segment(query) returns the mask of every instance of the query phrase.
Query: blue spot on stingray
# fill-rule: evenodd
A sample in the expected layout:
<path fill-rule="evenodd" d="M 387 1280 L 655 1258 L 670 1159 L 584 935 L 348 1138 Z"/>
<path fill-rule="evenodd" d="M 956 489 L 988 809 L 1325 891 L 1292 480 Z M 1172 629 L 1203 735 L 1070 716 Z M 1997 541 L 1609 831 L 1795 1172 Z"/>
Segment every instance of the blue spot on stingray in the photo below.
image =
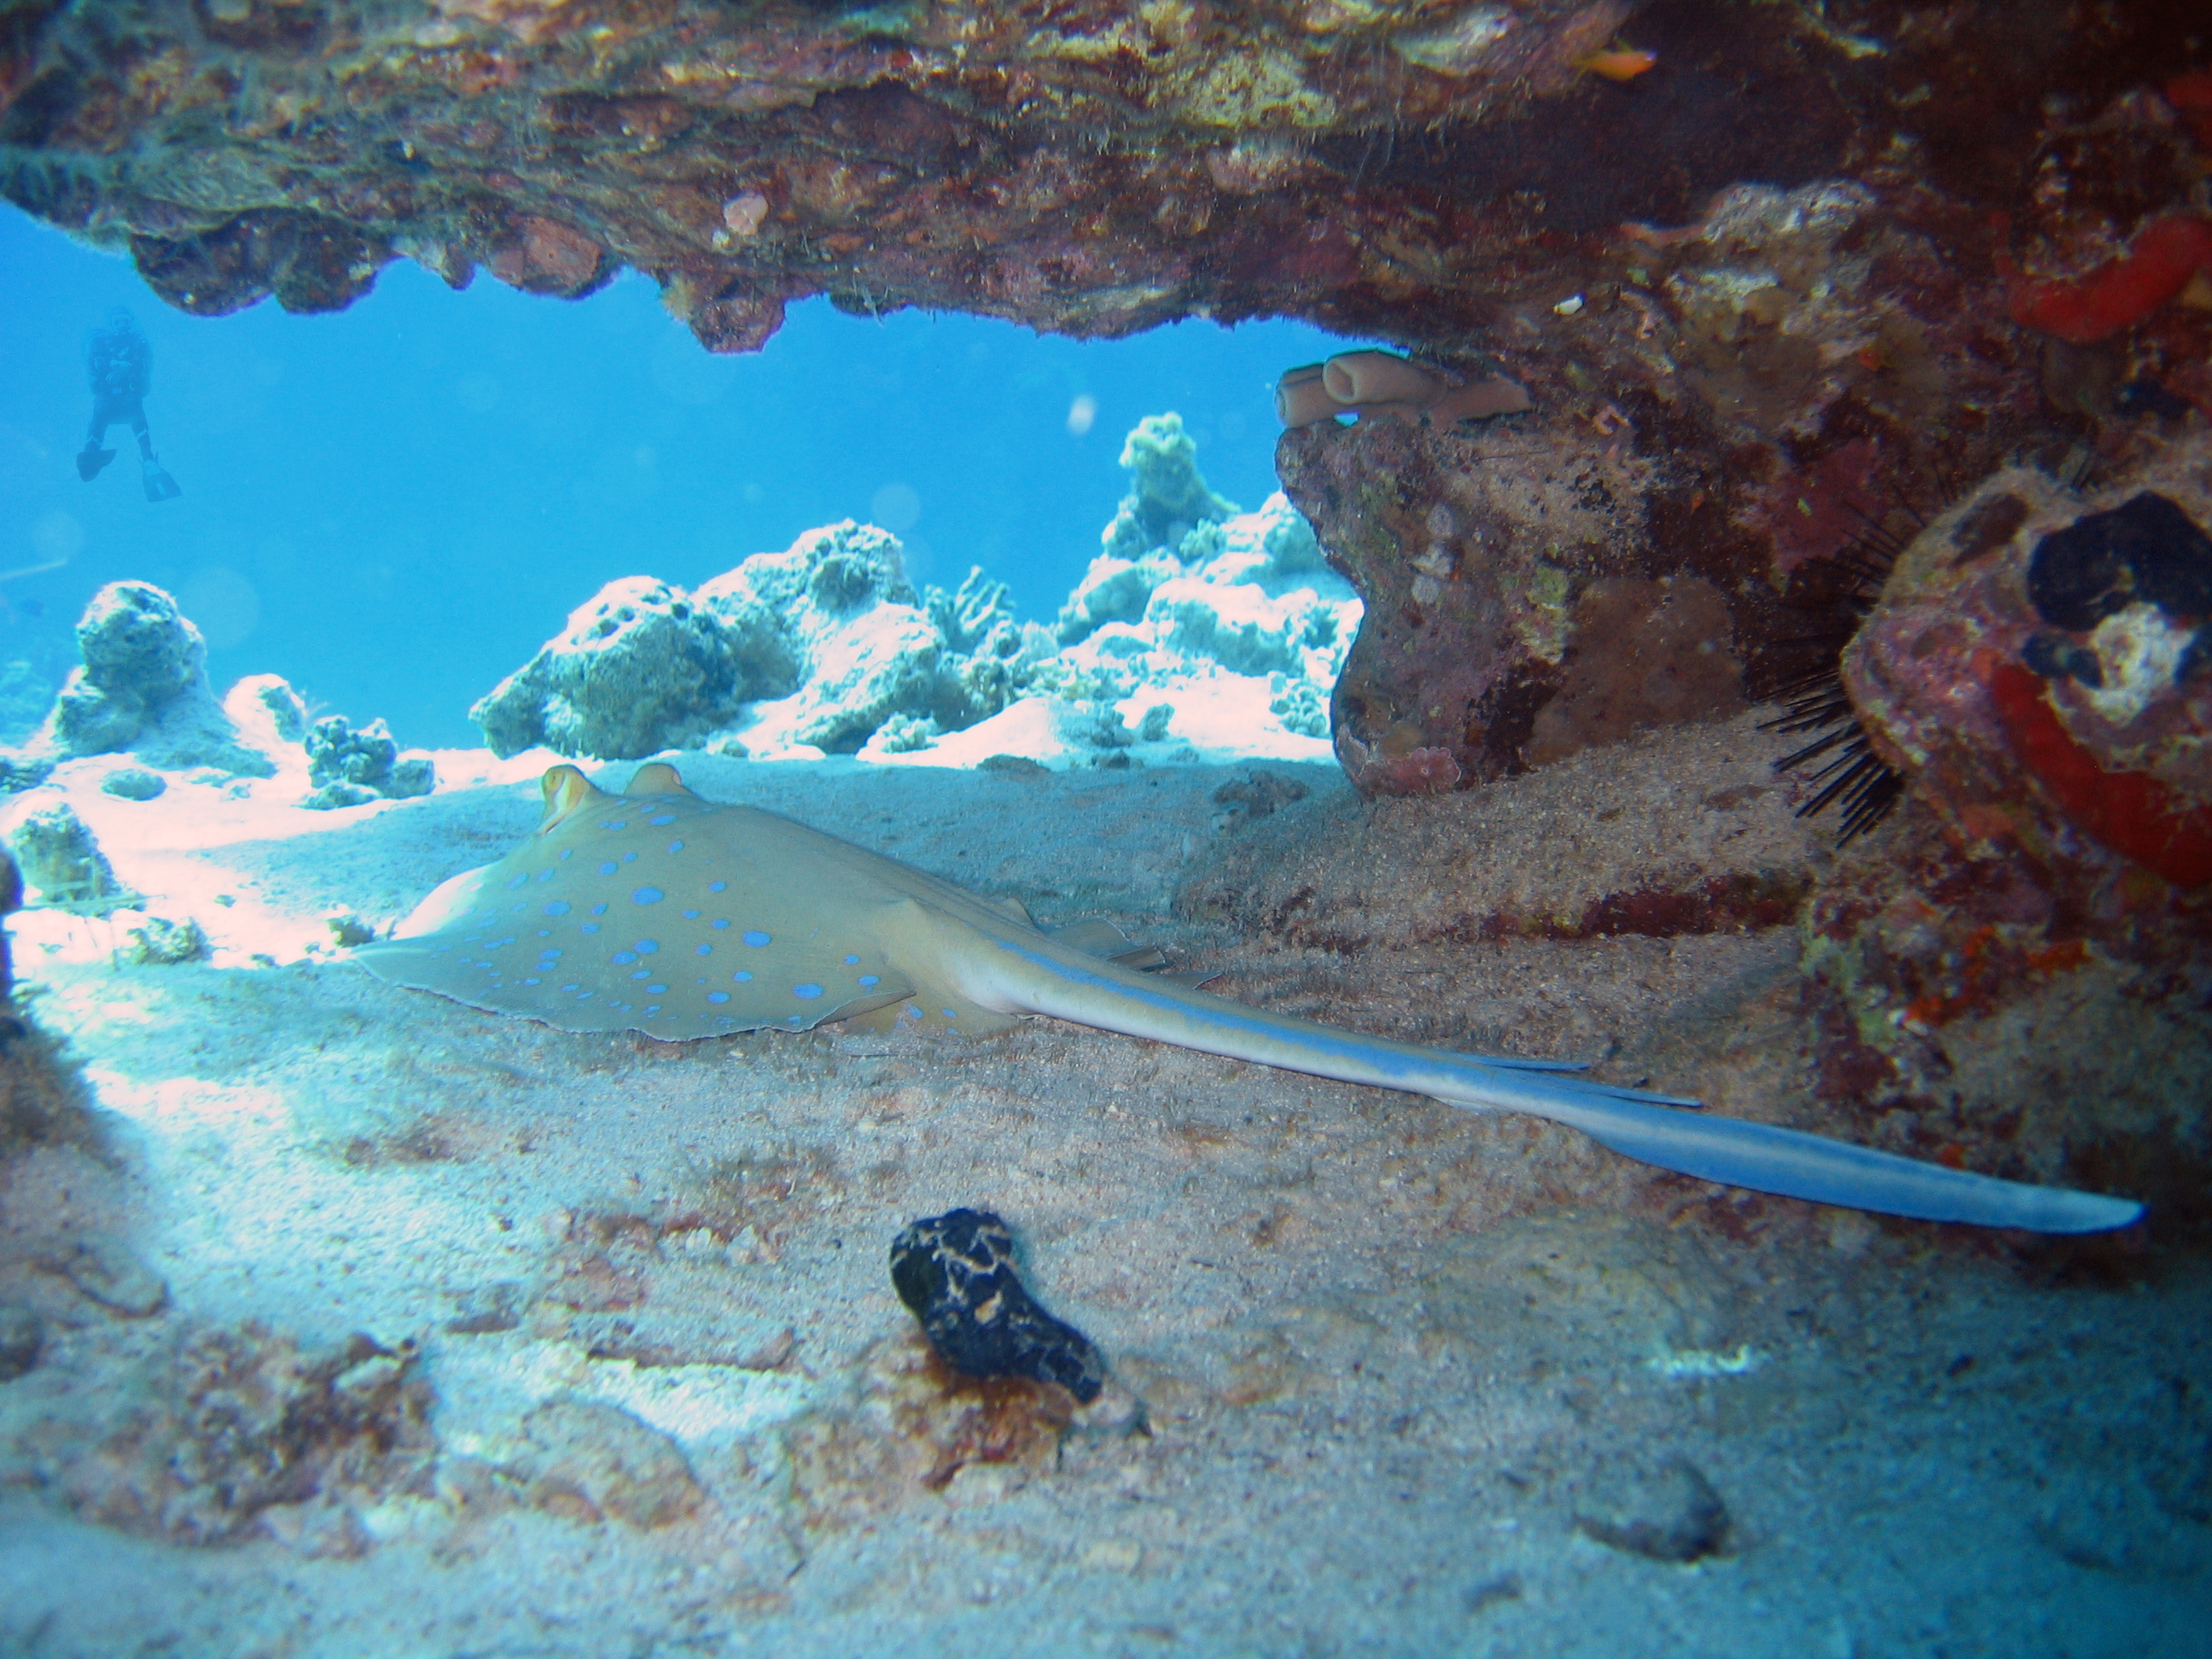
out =
<path fill-rule="evenodd" d="M 709 884 L 708 889 L 710 892 L 719 893 L 726 890 L 727 884 L 726 881 L 718 880 Z"/>
<path fill-rule="evenodd" d="M 611 861 L 605 861 L 599 864 L 598 872 L 603 876 L 613 875 L 618 867 L 617 864 Z"/>
<path fill-rule="evenodd" d="M 673 814 L 661 814 L 653 816 L 647 820 L 649 823 L 655 826 L 662 826 L 676 821 Z"/>
<path fill-rule="evenodd" d="M 623 854 L 621 861 L 625 864 L 635 860 L 637 856 L 636 852 L 627 852 Z"/>
<path fill-rule="evenodd" d="M 712 955 L 714 947 L 708 944 L 702 944 L 695 947 L 695 954 L 703 957 Z"/>
<path fill-rule="evenodd" d="M 843 961 L 846 965 L 857 965 L 860 959 L 857 955 L 848 954 L 843 957 Z"/>
<path fill-rule="evenodd" d="M 548 882 L 554 878 L 556 872 L 549 869 L 538 872 L 534 878 L 538 882 L 542 883 Z"/>
<path fill-rule="evenodd" d="M 871 988 L 879 982 L 879 976 L 872 975 L 860 976 L 858 982 L 862 988 Z"/>
<path fill-rule="evenodd" d="M 537 978 L 525 978 L 521 982 L 524 986 L 538 986 L 541 981 Z"/>
<path fill-rule="evenodd" d="M 544 908 L 544 912 L 546 915 L 558 917 L 568 914 L 572 907 L 567 901 L 554 901 L 547 903 Z"/>
<path fill-rule="evenodd" d="M 680 839 L 672 842 L 667 850 L 672 854 L 680 853 L 684 848 L 685 843 Z"/>
<path fill-rule="evenodd" d="M 580 931 L 586 935 L 594 934 L 602 930 L 599 923 L 587 922 L 581 925 Z"/>
<path fill-rule="evenodd" d="M 566 861 L 574 856 L 574 848 L 564 848 L 558 854 L 557 858 L 559 861 Z"/>
<path fill-rule="evenodd" d="M 710 924 L 714 928 L 719 930 L 726 930 L 732 925 L 727 919 L 716 919 Z"/>
<path fill-rule="evenodd" d="M 715 1004 L 725 1004 L 730 1000 L 727 993 L 720 991 L 711 991 L 707 994 L 707 1001 Z"/>
<path fill-rule="evenodd" d="M 771 935 L 757 930 L 748 930 L 741 935 L 743 941 L 746 945 L 757 948 L 767 946 L 771 941 Z"/>
<path fill-rule="evenodd" d="M 632 896 L 633 902 L 640 905 L 651 905 L 660 902 L 665 896 L 661 890 L 652 886 L 643 886 L 635 890 Z"/>
<path fill-rule="evenodd" d="M 563 953 L 560 949 L 550 946 L 542 948 L 539 956 L 540 963 L 548 963 L 559 959 Z"/>
<path fill-rule="evenodd" d="M 823 994 L 823 988 L 819 984 L 804 983 L 793 987 L 793 994 L 803 1000 L 813 1000 L 820 997 Z"/>
<path fill-rule="evenodd" d="M 681 913 L 685 920 L 695 920 L 699 918 L 702 913 L 696 909 L 685 909 Z"/>
<path fill-rule="evenodd" d="M 626 828 L 626 821 L 602 823 L 601 829 L 612 831 L 618 831 Z"/>
<path fill-rule="evenodd" d="M 650 1006 L 645 1011 L 648 1016 L 656 1015 L 661 1011 L 658 1006 Z"/>
<path fill-rule="evenodd" d="M 648 955 L 657 953 L 660 947 L 657 940 L 644 939 L 636 941 L 632 948 L 641 955 Z"/>
<path fill-rule="evenodd" d="M 592 906 L 590 914 L 595 916 L 605 915 L 609 908 L 604 902 Z"/>
<path fill-rule="evenodd" d="M 528 878 L 525 875 L 517 875 L 507 884 L 510 890 L 520 889 L 526 884 Z"/>
<path fill-rule="evenodd" d="M 905 1017 L 918 1019 L 922 1018 L 920 1009 L 913 1005 L 908 1005 L 903 1011 Z"/>
<path fill-rule="evenodd" d="M 669 988 L 665 984 L 649 984 L 647 988 L 649 994 L 665 994 Z"/>
<path fill-rule="evenodd" d="M 626 965 L 637 960 L 637 956 L 634 951 L 622 951 L 612 955 L 611 961 L 617 965 Z"/>
<path fill-rule="evenodd" d="M 747 970 L 738 970 L 732 975 L 732 979 L 734 982 L 743 983 L 750 981 L 754 976 L 752 973 Z"/>
<path fill-rule="evenodd" d="M 639 969 L 629 976 L 634 981 L 647 980 L 651 978 L 653 970 L 648 968 Z"/>
<path fill-rule="evenodd" d="M 954 1019 L 957 1017 L 956 1010 L 948 1008 L 942 1011 L 945 1017 L 948 1019 Z"/>
<path fill-rule="evenodd" d="M 550 930 L 538 930 L 536 936 L 539 938 L 548 938 L 551 937 Z"/>

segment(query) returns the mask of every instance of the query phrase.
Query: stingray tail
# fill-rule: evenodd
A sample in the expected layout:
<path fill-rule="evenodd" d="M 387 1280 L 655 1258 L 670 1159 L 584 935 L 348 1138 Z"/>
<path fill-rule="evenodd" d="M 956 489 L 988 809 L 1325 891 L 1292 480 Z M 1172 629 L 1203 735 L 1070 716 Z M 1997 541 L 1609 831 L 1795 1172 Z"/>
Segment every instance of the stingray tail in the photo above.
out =
<path fill-rule="evenodd" d="M 1462 1089 L 1447 1086 L 1434 1096 L 1453 1104 L 1521 1110 L 1571 1126 L 1624 1156 L 1695 1177 L 1808 1200 L 1917 1218 L 2056 1233 L 2093 1233 L 2129 1225 L 2143 1212 L 2137 1202 L 2058 1188 L 2036 1186 L 1958 1170 L 1787 1128 L 1651 1103 L 1618 1091 L 1601 1091 L 1567 1079 L 1520 1073 Z"/>

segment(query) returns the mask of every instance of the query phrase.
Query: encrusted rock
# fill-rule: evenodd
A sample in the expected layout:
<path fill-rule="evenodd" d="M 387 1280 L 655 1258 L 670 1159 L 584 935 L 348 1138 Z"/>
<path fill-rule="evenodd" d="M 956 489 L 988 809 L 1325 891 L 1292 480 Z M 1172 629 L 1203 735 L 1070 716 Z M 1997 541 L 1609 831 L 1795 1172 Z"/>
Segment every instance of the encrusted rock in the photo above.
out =
<path fill-rule="evenodd" d="M 1431 793 L 1482 782 L 1662 724 L 1724 718 L 1745 707 L 1727 552 L 1699 540 L 1661 544 L 1648 517 L 1662 477 L 1659 462 L 1616 451 L 1591 455 L 1577 435 L 1531 424 L 1488 441 L 1377 420 L 1350 428 L 1325 424 L 1285 434 L 1277 453 L 1290 495 L 1314 521 L 1330 558 L 1365 600 L 1363 623 L 1334 690 L 1333 720 L 1338 757 L 1363 793 Z M 1493 444 L 1511 449 L 1507 465 L 1482 454 Z"/>
<path fill-rule="evenodd" d="M 951 1372 L 934 1351 L 908 1337 L 875 1343 L 823 1405 L 791 1422 L 783 1431 L 794 1508 L 809 1528 L 862 1524 L 931 1492 L 957 1497 L 973 1481 L 983 1492 L 1019 1483 L 1049 1463 L 1083 1415 L 1066 1389 L 1015 1375 L 979 1382 Z M 1112 1420 L 1132 1428 L 1142 1420 L 1142 1411 L 1109 1386 L 1098 1408 L 1115 1413 Z"/>
<path fill-rule="evenodd" d="M 717 349 L 757 349 L 794 298 L 825 290 L 857 313 L 909 305 L 984 310 L 1065 334 L 1121 335 L 1177 317 L 1297 315 L 1354 333 L 1425 325 L 1458 334 L 1489 321 L 1498 276 L 1633 216 L 1677 223 L 1732 178 L 1815 178 L 1937 121 L 1965 122 L 2008 155 L 2033 145 L 2036 93 L 2062 76 L 2094 106 L 2147 27 L 2106 23 L 2093 52 L 2061 27 L 1906 100 L 1977 36 L 1980 15 L 1914 33 L 1832 76 L 1835 31 L 1759 8 L 1716 30 L 1694 15 L 1637 16 L 1637 40 L 1656 50 L 1663 95 L 1627 97 L 1582 67 L 1622 20 L 1621 8 L 1557 0 L 1443 13 L 1415 0 L 1317 7 L 1232 0 L 1206 11 L 1069 15 L 1031 0 L 970 15 L 810 8 L 624 12 L 599 24 L 600 47 L 579 57 L 561 6 L 526 0 L 488 14 L 221 7 L 123 24 L 102 10 L 41 12 L 10 59 L 8 195 L 27 210 L 128 245 L 147 283 L 176 306 L 213 315 L 272 295 L 293 311 L 344 307 L 401 251 L 459 286 L 478 267 L 532 293 L 588 294 L 625 263 L 656 275 L 671 309 Z M 303 154 L 287 127 L 312 109 L 329 143 Z M 1375 142 L 1378 132 L 1419 131 L 1428 149 Z M 155 64 L 184 91 L 143 96 Z"/>
<path fill-rule="evenodd" d="M 1902 809 L 1821 887 L 1806 918 L 1809 962 L 1821 987 L 1821 1091 L 1834 1104 L 1875 1120 L 1912 1107 L 1927 1144 L 1991 1168 L 2006 1159 L 2032 1179 L 2084 1178 L 2142 1196 L 2176 1221 L 2199 1212 L 2212 1172 L 2212 1123 L 2199 1083 L 2212 1058 L 2212 678 L 2197 666 L 2212 580 L 2212 441 L 2200 433 L 2166 447 L 2086 498 L 2033 468 L 2000 471 L 1936 520 L 1905 551 L 1842 663 L 1852 709 L 1874 750 L 1904 781 Z"/>
<path fill-rule="evenodd" d="M 641 1530 L 665 1526 L 690 1516 L 707 1501 L 680 1448 L 665 1436 L 617 1407 L 588 1401 L 562 1398 L 538 1407 L 524 1419 L 523 1432 L 528 1449 L 523 1465 L 527 1499 L 535 1507 L 570 1520 L 594 1523 L 608 1517 Z"/>
<path fill-rule="evenodd" d="M 436 1449 L 428 1425 L 431 1395 L 411 1346 L 392 1350 L 359 1334 L 335 1349 L 310 1355 L 289 1337 L 252 1322 L 237 1328 L 193 1331 L 141 1377 L 118 1377 L 67 1425 L 56 1424 L 40 1446 L 46 1477 L 82 1518 L 177 1543 L 219 1544 L 249 1537 L 270 1513 L 313 1499 L 349 1506 L 371 1502 L 423 1478 Z M 298 1533 L 301 1517 L 278 1516 L 279 1529 Z"/>
<path fill-rule="evenodd" d="M 268 776 L 276 769 L 269 757 L 246 745 L 216 701 L 206 677 L 204 641 L 167 592 L 147 582 L 119 580 L 99 589 L 76 629 L 83 663 L 71 673 L 33 747 L 64 757 L 127 751 L 165 770 L 212 767 L 240 775 Z"/>
<path fill-rule="evenodd" d="M 2015 468 L 1992 477 L 1909 548 L 1844 659 L 1845 684 L 1868 733 L 1968 847 L 2010 842 L 2039 868 L 2065 867 L 2100 885 L 2132 866 L 2187 893 L 2212 888 L 2212 440 L 2199 434 L 2118 484 L 2083 500 L 2036 471 Z M 2096 915 L 2141 909 L 2115 892 Z M 2154 908 L 2166 904 L 2154 886 L 2143 895 Z"/>

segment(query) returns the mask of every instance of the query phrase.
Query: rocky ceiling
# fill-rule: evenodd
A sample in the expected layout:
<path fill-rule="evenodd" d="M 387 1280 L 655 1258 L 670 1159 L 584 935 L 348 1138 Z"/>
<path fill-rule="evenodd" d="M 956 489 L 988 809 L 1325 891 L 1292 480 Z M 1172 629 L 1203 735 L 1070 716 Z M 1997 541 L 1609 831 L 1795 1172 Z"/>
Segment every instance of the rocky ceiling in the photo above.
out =
<path fill-rule="evenodd" d="M 1664 228 L 1694 221 L 1723 185 L 1911 173 L 1931 214 L 2022 210 L 2051 127 L 2181 67 L 2191 6 L 2058 3 L 1630 3 L 1630 0 L 1020 0 L 996 6 L 949 0 L 393 0 L 371 4 L 266 0 L 67 4 L 19 0 L 0 6 L 0 190 L 27 211 L 131 254 L 157 293 L 191 312 L 221 313 L 270 295 L 293 311 L 343 307 L 401 254 L 462 283 L 479 267 L 532 291 L 580 295 L 627 265 L 651 274 L 709 347 L 757 348 L 793 299 L 822 292 L 858 312 L 909 305 L 985 313 L 1077 336 L 1119 335 L 1181 317 L 1291 316 L 1408 343 L 1469 343 L 1523 297 L 1572 282 L 1634 222 Z"/>

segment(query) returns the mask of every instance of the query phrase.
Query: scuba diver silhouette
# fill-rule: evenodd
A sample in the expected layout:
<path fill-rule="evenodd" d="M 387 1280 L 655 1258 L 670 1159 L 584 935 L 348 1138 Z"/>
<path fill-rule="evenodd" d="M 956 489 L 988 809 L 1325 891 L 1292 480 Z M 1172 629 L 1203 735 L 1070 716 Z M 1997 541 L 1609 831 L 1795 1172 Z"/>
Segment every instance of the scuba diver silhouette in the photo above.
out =
<path fill-rule="evenodd" d="M 156 460 L 143 402 L 150 389 L 151 346 L 127 308 L 113 307 L 86 343 L 86 361 L 94 406 L 85 448 L 76 458 L 81 478 L 90 483 L 117 453 L 101 447 L 109 425 L 126 421 L 137 437 L 142 459 L 142 479 L 148 501 L 157 502 L 180 495 L 180 487 Z"/>

